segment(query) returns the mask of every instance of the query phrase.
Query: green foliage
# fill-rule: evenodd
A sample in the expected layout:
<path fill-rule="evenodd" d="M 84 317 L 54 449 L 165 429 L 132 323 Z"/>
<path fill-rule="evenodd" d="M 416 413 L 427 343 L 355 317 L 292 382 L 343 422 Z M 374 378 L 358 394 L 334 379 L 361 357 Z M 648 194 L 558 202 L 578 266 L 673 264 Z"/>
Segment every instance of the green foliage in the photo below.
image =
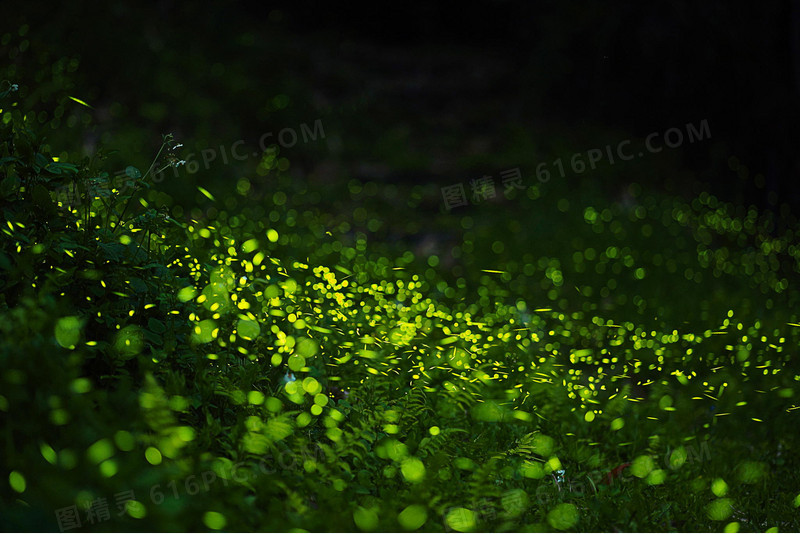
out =
<path fill-rule="evenodd" d="M 0 510 L 13 529 L 57 528 L 57 511 L 76 505 L 82 519 L 101 498 L 112 504 L 112 518 L 86 526 L 104 530 L 456 530 L 720 530 L 727 528 L 797 527 L 798 477 L 796 412 L 800 251 L 791 232 L 771 235 L 769 215 L 738 213 L 705 194 L 689 204 L 674 198 L 637 197 L 636 205 L 558 205 L 568 229 L 529 253 L 524 232 L 502 236 L 508 246 L 493 248 L 489 224 L 466 217 L 448 222 L 461 230 L 461 271 L 434 270 L 427 258 L 386 240 L 368 243 L 366 227 L 387 207 L 377 201 L 351 224 L 320 208 L 303 188 L 278 175 L 269 213 L 258 203 L 247 203 L 248 179 L 236 186 L 237 193 L 197 190 L 204 217 L 191 215 L 170 196 L 153 188 L 152 177 L 180 162 L 176 141 L 168 135 L 144 173 L 129 165 L 118 184 L 104 167 L 103 153 L 71 164 L 54 157 L 8 83 L 0 91 L 0 207 L 3 215 L 0 246 L 0 427 L 4 432 Z M 371 187 L 349 183 L 354 202 Z M 525 193 L 533 201 L 546 192 L 532 185 Z"/>

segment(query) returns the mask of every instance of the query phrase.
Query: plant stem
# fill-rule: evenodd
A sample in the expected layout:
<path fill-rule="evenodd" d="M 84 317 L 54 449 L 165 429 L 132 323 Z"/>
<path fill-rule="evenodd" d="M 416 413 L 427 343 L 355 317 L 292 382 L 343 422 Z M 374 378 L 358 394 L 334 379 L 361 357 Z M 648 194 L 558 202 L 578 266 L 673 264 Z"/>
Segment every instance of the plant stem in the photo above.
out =
<path fill-rule="evenodd" d="M 155 166 L 163 150 L 167 144 L 165 140 L 162 144 L 158 152 L 153 161 L 146 172 L 142 177 L 137 180 L 131 195 L 127 201 L 123 210 L 119 218 L 117 226 L 114 228 L 114 232 L 122 225 L 125 215 L 132 200 L 137 192 L 138 192 L 140 183 L 143 182 L 150 173 Z"/>

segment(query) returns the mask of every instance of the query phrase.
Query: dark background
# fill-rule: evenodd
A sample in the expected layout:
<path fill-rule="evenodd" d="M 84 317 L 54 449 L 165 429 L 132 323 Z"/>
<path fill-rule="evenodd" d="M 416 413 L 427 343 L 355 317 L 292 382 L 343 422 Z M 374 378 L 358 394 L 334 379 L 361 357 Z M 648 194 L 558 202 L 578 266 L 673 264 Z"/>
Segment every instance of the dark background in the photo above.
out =
<path fill-rule="evenodd" d="M 24 38 L 30 40 L 27 53 L 14 55 L 20 85 L 44 108 L 76 92 L 97 110 L 91 118 L 98 139 L 128 146 L 155 144 L 124 129 L 129 125 L 179 133 L 197 148 L 256 136 L 268 125 L 309 123 L 322 112 L 349 110 L 337 137 L 344 146 L 335 156 L 350 163 L 351 174 L 360 178 L 383 159 L 369 142 L 403 124 L 423 154 L 486 143 L 485 137 L 507 143 L 510 124 L 521 132 L 535 131 L 534 139 L 560 135 L 578 152 L 605 143 L 708 120 L 712 141 L 682 146 L 678 163 L 691 174 L 666 178 L 659 172 L 637 176 L 639 182 L 689 196 L 705 189 L 736 203 L 783 210 L 800 208 L 797 123 L 800 70 L 800 1 L 770 0 L 762 2 L 680 1 L 579 3 L 550 1 L 520 2 L 499 0 L 476 3 L 319 4 L 315 2 L 282 3 L 235 1 L 204 5 L 184 1 L 38 4 L 7 4 L 3 31 L 13 34 L 5 55 Z M 367 178 L 409 182 L 441 180 L 443 185 L 465 170 L 456 166 L 406 172 L 385 161 L 391 170 Z M 61 57 L 77 58 L 81 65 L 67 79 L 34 79 L 41 65 Z M 324 157 L 309 146 L 292 153 L 294 167 L 310 174 Z M 270 108 L 271 95 L 286 95 L 290 104 L 284 109 Z M 29 25 L 27 35 L 17 38 L 17 27 Z M 587 146 L 586 131 L 596 132 Z M 358 109 L 358 99 L 369 101 Z"/>
<path fill-rule="evenodd" d="M 532 2 L 497 1 L 474 3 L 421 5 L 409 4 L 371 9 L 357 3 L 333 9 L 322 16 L 315 2 L 302 2 L 287 10 L 287 25 L 295 32 L 317 31 L 399 46 L 429 43 L 486 47 L 512 59 L 517 74 L 509 80 L 525 114 L 544 114 L 549 118 L 578 126 L 583 122 L 600 123 L 644 136 L 667 125 L 679 125 L 708 118 L 713 136 L 724 141 L 730 152 L 751 168 L 751 177 L 761 173 L 765 178 L 765 204 L 774 205 L 776 197 L 797 207 L 800 196 L 798 181 L 798 101 L 800 86 L 800 1 L 782 0 L 755 3 L 722 1 L 695 2 L 679 1 L 582 3 L 550 1 Z M 686 163 L 699 172 L 711 164 L 708 147 L 699 147 L 687 154 Z M 717 191 L 724 195 L 734 175 L 707 175 Z M 752 184 L 737 179 L 734 184 L 752 194 Z"/>

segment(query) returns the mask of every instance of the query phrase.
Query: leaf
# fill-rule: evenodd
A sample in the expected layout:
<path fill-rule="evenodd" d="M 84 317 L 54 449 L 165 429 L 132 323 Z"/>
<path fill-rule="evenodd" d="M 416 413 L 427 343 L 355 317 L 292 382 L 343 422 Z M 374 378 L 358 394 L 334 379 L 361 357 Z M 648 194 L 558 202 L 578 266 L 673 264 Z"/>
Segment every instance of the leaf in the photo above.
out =
<path fill-rule="evenodd" d="M 78 167 L 74 165 L 69 163 L 55 162 L 51 162 L 46 166 L 45 170 L 53 174 L 59 175 L 63 173 L 64 174 L 76 174 L 78 171 Z"/>
<path fill-rule="evenodd" d="M 147 285 L 142 279 L 135 277 L 131 277 L 128 281 L 129 285 L 135 292 L 140 293 L 144 293 L 148 291 Z"/>
<path fill-rule="evenodd" d="M 55 207 L 48 191 L 42 184 L 37 184 L 32 190 L 33 201 L 36 206 L 48 213 L 55 212 Z"/>
<path fill-rule="evenodd" d="M 42 154 L 37 152 L 34 158 L 36 165 L 41 168 L 45 168 L 52 163 L 51 159 Z"/>
<path fill-rule="evenodd" d="M 165 332 L 166 328 L 163 322 L 152 317 L 148 319 L 148 328 L 154 332 L 160 334 Z"/>
<path fill-rule="evenodd" d="M 17 190 L 18 186 L 18 180 L 16 176 L 10 173 L 7 177 L 0 182 L 0 197 L 4 198 L 9 196 Z"/>
<path fill-rule="evenodd" d="M 125 250 L 125 246 L 119 243 L 100 243 L 99 246 L 102 251 L 106 259 L 116 262 L 120 261 Z"/>
<path fill-rule="evenodd" d="M 140 178 L 143 176 L 142 175 L 141 171 L 137 168 L 133 166 L 128 166 L 125 170 L 125 174 L 129 177 L 135 180 Z"/>
<path fill-rule="evenodd" d="M 149 342 L 155 346 L 159 346 L 163 345 L 163 337 L 158 334 L 149 330 L 145 330 L 143 333 L 144 339 Z"/>

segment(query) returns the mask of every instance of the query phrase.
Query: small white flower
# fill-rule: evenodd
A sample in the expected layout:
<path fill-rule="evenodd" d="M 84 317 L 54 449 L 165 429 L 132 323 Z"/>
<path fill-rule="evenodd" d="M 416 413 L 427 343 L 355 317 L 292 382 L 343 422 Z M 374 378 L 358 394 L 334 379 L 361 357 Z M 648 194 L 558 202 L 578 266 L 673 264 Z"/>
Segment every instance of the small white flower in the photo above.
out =
<path fill-rule="evenodd" d="M 13 92 L 17 91 L 19 87 L 18 84 L 12 84 L 11 87 L 11 91 Z"/>
<path fill-rule="evenodd" d="M 292 372 L 288 371 L 287 371 L 282 380 L 283 380 L 284 383 L 287 383 L 296 381 L 296 378 Z"/>

